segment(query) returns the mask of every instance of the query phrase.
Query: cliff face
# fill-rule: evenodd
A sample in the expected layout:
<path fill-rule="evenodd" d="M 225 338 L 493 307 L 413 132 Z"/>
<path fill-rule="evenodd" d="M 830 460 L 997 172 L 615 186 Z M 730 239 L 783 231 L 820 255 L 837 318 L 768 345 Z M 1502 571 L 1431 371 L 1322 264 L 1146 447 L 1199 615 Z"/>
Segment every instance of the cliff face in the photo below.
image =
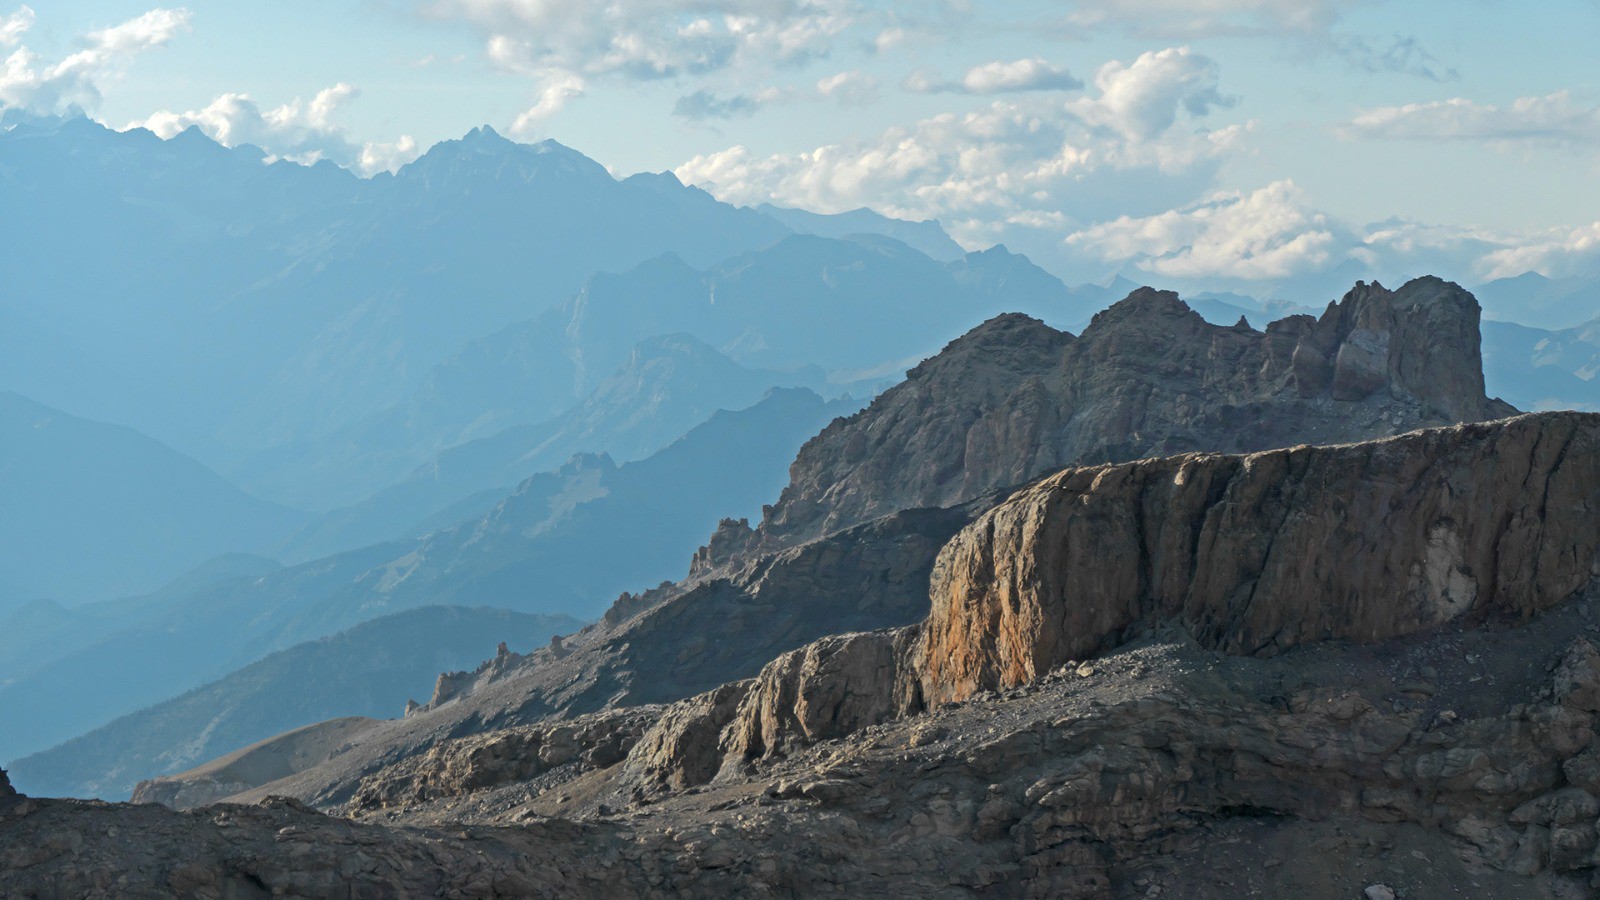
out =
<path fill-rule="evenodd" d="M 1171 293 L 1144 288 L 1099 314 L 1079 338 L 1020 315 L 1003 316 L 984 324 L 908 374 L 908 379 L 855 417 L 836 422 L 803 448 L 791 470 L 791 483 L 761 525 L 763 547 L 811 537 L 905 508 L 950 506 L 1067 465 L 1103 463 L 1201 450 L 1236 453 L 1306 442 L 1329 443 L 1387 436 L 1418 428 L 1507 416 L 1515 410 L 1485 397 L 1479 343 L 1479 307 L 1470 292 L 1435 278 L 1423 278 L 1394 291 L 1361 283 L 1317 320 L 1301 315 L 1272 323 L 1265 331 L 1209 325 Z"/>
<path fill-rule="evenodd" d="M 1425 431 L 1384 441 L 1333 447 L 1304 447 L 1245 456 L 1187 456 L 1057 473 L 1021 491 L 958 535 L 942 552 L 932 580 L 933 610 L 917 657 L 927 701 L 963 700 L 977 691 L 1026 683 L 1063 662 L 1110 649 L 1132 626 L 1170 619 L 1181 620 L 1203 644 L 1229 653 L 1268 654 L 1314 640 L 1345 639 L 1368 642 L 1418 631 L 1465 616 L 1531 615 L 1567 598 L 1600 572 L 1600 417 L 1575 413 L 1527 416 L 1500 422 Z"/>
<path fill-rule="evenodd" d="M 1094 657 L 1143 632 L 1176 623 L 1202 647 L 1232 655 L 1270 656 L 1301 645 L 1338 639 L 1369 643 L 1415 634 L 1446 623 L 1528 618 L 1574 596 L 1600 574 L 1600 414 L 1554 413 L 1424 431 L 1368 443 L 1272 451 L 1244 456 L 1192 455 L 1062 471 L 1018 492 L 959 533 L 942 551 L 932 574 L 932 612 L 924 623 L 904 629 L 831 637 L 778 657 L 745 689 L 736 710 L 722 703 L 695 724 L 702 734 L 715 733 L 722 764 L 696 771 L 729 771 L 924 710 L 1034 683 L 1063 665 Z M 644 784 L 673 784 L 688 778 L 670 752 L 634 760 Z M 659 737 L 650 746 L 676 746 Z"/>

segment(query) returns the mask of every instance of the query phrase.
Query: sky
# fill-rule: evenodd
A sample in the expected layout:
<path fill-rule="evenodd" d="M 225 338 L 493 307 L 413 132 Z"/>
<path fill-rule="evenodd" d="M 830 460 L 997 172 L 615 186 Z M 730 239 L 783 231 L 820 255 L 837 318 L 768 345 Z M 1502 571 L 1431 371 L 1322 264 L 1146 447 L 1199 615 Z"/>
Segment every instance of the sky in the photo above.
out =
<path fill-rule="evenodd" d="M 1469 284 L 1534 270 L 1553 277 L 1593 274 L 1600 266 L 1600 83 L 1591 45 L 1600 34 L 1600 0 L 1410 0 L 1053 0 L 295 0 L 207 2 L 161 7 L 125 0 L 78 0 L 7 7 L 0 3 L 0 105 L 54 113 L 76 107 L 114 128 L 147 127 L 166 137 L 194 124 L 224 144 L 252 143 L 298 162 L 327 158 L 365 174 L 401 166 L 433 144 L 485 123 L 518 140 L 558 139 L 621 173 L 668 170 L 732 203 L 771 202 L 831 213 L 866 206 L 907 219 L 935 218 L 970 249 L 1003 242 L 1075 282 L 1123 273 L 1257 293 L 1323 272 L 1440 273 Z"/>

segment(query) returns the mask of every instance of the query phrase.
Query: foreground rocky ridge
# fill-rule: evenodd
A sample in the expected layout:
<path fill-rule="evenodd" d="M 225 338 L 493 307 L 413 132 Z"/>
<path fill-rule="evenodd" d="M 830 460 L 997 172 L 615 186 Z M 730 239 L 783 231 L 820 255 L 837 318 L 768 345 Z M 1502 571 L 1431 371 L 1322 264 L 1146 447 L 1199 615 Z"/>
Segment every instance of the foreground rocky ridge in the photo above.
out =
<path fill-rule="evenodd" d="M 1203 643 L 1229 653 L 1269 654 L 1311 641 L 1337 639 L 1368 642 L 1422 630 L 1462 617 L 1530 616 L 1568 599 L 1600 571 L 1600 417 L 1591 414 L 1534 414 L 1504 421 L 1424 431 L 1382 441 L 1330 448 L 1306 447 L 1239 456 L 1197 455 L 1062 471 L 1019 492 L 964 531 L 943 550 L 932 581 L 933 611 L 916 652 L 922 694 L 928 703 L 965 699 L 977 691 L 1022 685 L 1064 662 L 1101 653 L 1143 623 L 1179 620 Z"/>
<path fill-rule="evenodd" d="M 433 701 L 400 722 L 384 723 L 324 766 L 241 796 L 258 798 L 273 790 L 323 805 L 346 802 L 362 778 L 403 756 L 421 753 L 447 737 L 636 704 L 669 703 L 755 674 L 772 659 L 826 635 L 911 625 L 928 614 L 927 581 L 939 549 L 964 525 L 1005 496 L 1006 488 L 1060 466 L 1199 447 L 1246 451 L 1298 443 L 1361 440 L 1466 418 L 1483 419 L 1509 411 L 1483 394 L 1477 338 L 1478 307 L 1469 293 L 1437 279 L 1422 279 L 1394 292 L 1361 284 L 1319 320 L 1299 316 L 1260 331 L 1209 325 L 1171 294 L 1143 289 L 1103 313 L 1078 339 L 1022 316 L 1002 316 L 956 341 L 857 416 L 837 421 L 807 445 L 791 469 L 791 484 L 757 529 L 729 521 L 696 556 L 688 580 L 619 599 L 603 622 L 555 648 L 502 656 L 475 673 L 443 679 Z M 1352 342 L 1386 350 L 1361 357 Z"/>
<path fill-rule="evenodd" d="M 679 735 L 646 735 L 649 752 L 633 767 L 646 783 L 676 786 L 701 782 L 802 746 L 990 691 L 1029 684 L 1059 666 L 1095 656 L 1149 629 L 1175 623 L 1205 647 L 1236 655 L 1269 655 L 1319 640 L 1381 641 L 1452 623 L 1530 617 L 1574 596 L 1600 574 L 1600 414 L 1556 413 L 1433 430 L 1362 444 L 1271 451 L 1247 456 L 1195 455 L 1063 471 L 1019 492 L 962 531 L 942 552 L 933 576 L 933 610 L 925 623 L 905 629 L 831 637 L 779 658 L 744 686 L 737 705 L 694 703 L 706 713 L 697 721 L 668 717 L 671 727 L 699 736 L 714 734 L 721 762 L 711 767 Z"/>
<path fill-rule="evenodd" d="M 449 891 L 461 896 L 889 892 L 936 896 L 1235 896 L 1252 891 L 1345 898 L 1378 881 L 1412 896 L 1583 897 L 1600 888 L 1600 552 L 1600 415 L 1540 414 L 1353 445 L 1298 448 L 1240 457 L 1198 455 L 1066 471 L 1029 486 L 966 528 L 942 552 L 927 626 L 829 637 L 780 657 L 754 677 L 668 706 L 643 706 L 459 737 L 366 775 L 335 819 L 284 800 L 186 813 L 59 801 L 0 800 L 0 890 L 22 896 L 157 896 L 166 890 L 221 896 L 246 890 L 373 896 Z M 1102 536 L 1143 546 L 1100 579 L 1075 574 L 1075 554 Z M 1264 527 L 1304 581 L 1273 590 L 1273 554 L 1249 555 Z M 1208 596 L 1256 600 L 1223 617 L 1191 599 Z M 1262 632 L 1255 603 L 1306 627 Z M 1157 560 L 1192 560 L 1194 578 L 1163 579 Z M 1119 532 L 1106 511 L 1151 530 L 1145 539 Z M 122 828 L 138 828 L 139 845 L 115 838 Z M 1460 541 L 1438 539 L 1446 520 Z M 1271 515 L 1249 500 L 1271 496 Z"/>
<path fill-rule="evenodd" d="M 1180 630 L 1159 631 L 1085 665 L 1065 666 L 1028 685 L 867 728 L 853 737 L 800 748 L 704 786 L 635 800 L 626 764 L 597 769 L 576 757 L 528 781 L 491 777 L 508 769 L 482 752 L 472 788 L 354 810 L 361 821 L 325 816 L 288 800 L 179 813 L 157 806 L 0 799 L 0 893 L 22 897 L 301 896 L 776 896 L 881 893 L 941 897 L 1000 896 L 1354 897 L 1379 882 L 1414 900 L 1468 896 L 1579 898 L 1594 892 L 1595 827 L 1600 808 L 1595 730 L 1600 700 L 1600 596 L 1592 592 L 1514 628 L 1449 626 L 1364 647 L 1320 642 L 1268 658 L 1228 656 L 1202 647 Z"/>

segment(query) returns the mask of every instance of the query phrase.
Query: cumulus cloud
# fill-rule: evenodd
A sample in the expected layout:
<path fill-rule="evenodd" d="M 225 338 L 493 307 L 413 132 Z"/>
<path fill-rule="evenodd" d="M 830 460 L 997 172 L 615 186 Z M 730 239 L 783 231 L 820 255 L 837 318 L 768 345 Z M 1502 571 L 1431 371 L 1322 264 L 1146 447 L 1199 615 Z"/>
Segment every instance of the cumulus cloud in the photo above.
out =
<path fill-rule="evenodd" d="M 1600 265 L 1600 220 L 1589 225 L 1568 229 L 1554 229 L 1541 234 L 1528 236 L 1488 253 L 1485 257 L 1486 270 L 1483 274 L 1489 279 L 1516 276 L 1532 270 L 1551 277 L 1560 277 L 1577 274 L 1593 274 Z"/>
<path fill-rule="evenodd" d="M 15 46 L 26 32 L 30 30 L 35 20 L 35 13 L 29 6 L 23 5 L 16 12 L 5 15 L 0 15 L 0 46 Z"/>
<path fill-rule="evenodd" d="M 1249 193 L 1229 192 L 1216 194 L 1199 204 L 1143 218 L 1121 217 L 1077 232 L 1065 238 L 1068 246 L 1104 260 L 1131 264 L 1151 274 L 1183 279 L 1222 279 L 1238 281 L 1281 280 L 1328 264 L 1337 240 L 1325 216 L 1305 210 L 1301 194 L 1292 181 L 1284 180 Z"/>
<path fill-rule="evenodd" d="M 155 9 L 113 27 L 91 32 L 80 39 L 80 48 L 57 62 L 47 62 L 25 46 L 18 46 L 0 66 L 0 106 L 23 108 L 42 113 L 59 113 L 72 106 L 94 108 L 101 101 L 100 81 L 117 76 L 140 54 L 168 43 L 173 37 L 189 28 L 190 12 L 180 9 Z M 33 10 L 24 8 L 0 20 L 0 44 L 17 45 L 34 22 Z"/>
<path fill-rule="evenodd" d="M 587 86 L 583 78 L 573 73 L 560 70 L 541 74 L 542 81 L 537 100 L 528 108 L 518 115 L 511 125 L 510 131 L 515 135 L 527 135 L 536 131 L 545 120 L 564 109 L 571 100 L 583 96 Z"/>
<path fill-rule="evenodd" d="M 1349 0 L 1095 0 L 1091 2 L 1074 2 L 1062 21 L 1069 27 L 1083 29 L 1117 26 L 1139 36 L 1170 39 L 1271 34 L 1320 34 L 1329 32 L 1340 18 Z"/>
<path fill-rule="evenodd" d="M 1362 112 L 1344 126 L 1343 133 L 1348 137 L 1440 141 L 1492 141 L 1591 142 L 1600 137 L 1600 108 L 1578 104 L 1566 90 L 1543 96 L 1519 98 L 1507 106 L 1485 104 L 1463 98 L 1379 108 Z"/>
<path fill-rule="evenodd" d="M 907 90 L 924 93 L 961 93 L 975 95 L 984 95 L 1036 91 L 1078 90 L 1084 84 L 1065 69 L 1056 66 L 1043 59 L 1033 58 L 1011 62 L 995 61 L 972 68 L 958 81 L 947 81 L 930 72 L 922 71 L 912 73 L 901 85 Z"/>
<path fill-rule="evenodd" d="M 436 0 L 423 7 L 432 16 L 468 22 L 484 33 L 492 62 L 515 71 L 559 69 L 587 75 L 621 74 L 637 78 L 663 78 L 717 71 L 743 58 L 792 64 L 828 54 L 834 40 L 854 23 L 853 4 L 845 0 L 759 0 L 743 4 L 722 0 Z"/>
<path fill-rule="evenodd" d="M 1074 0 L 1053 30 L 1079 39 L 1109 29 L 1142 38 L 1166 40 L 1194 40 L 1219 37 L 1254 37 L 1286 42 L 1293 58 L 1337 58 L 1357 71 L 1411 75 L 1436 81 L 1456 80 L 1458 73 L 1428 52 L 1414 35 L 1375 36 L 1353 32 L 1342 26 L 1343 14 L 1363 0 L 1092 0 Z"/>
<path fill-rule="evenodd" d="M 1131 65 L 1112 60 L 1097 71 L 1094 81 L 1100 96 L 1075 100 L 1069 107 L 1085 121 L 1111 129 L 1132 140 L 1146 140 L 1171 128 L 1182 111 L 1196 117 L 1207 115 L 1214 108 L 1231 106 L 1235 101 L 1219 92 L 1220 69 L 1214 61 L 1185 47 L 1142 53 Z"/>
<path fill-rule="evenodd" d="M 1037 93 L 996 100 L 970 112 L 941 114 L 867 138 L 797 153 L 759 155 L 740 145 L 693 158 L 677 169 L 678 176 L 735 203 L 771 202 L 835 213 L 868 205 L 890 214 L 913 219 L 940 219 L 957 238 L 973 246 L 998 241 L 1060 255 L 1059 231 L 1119 214 L 1153 214 L 1190 200 L 1209 187 L 1219 162 L 1233 152 L 1249 126 L 1236 124 L 1208 131 L 1172 128 L 1183 109 L 1200 116 L 1221 103 L 1210 62 L 1185 50 L 1107 69 L 1102 84 L 1108 88 L 1084 105 Z M 1146 88 L 1132 91 L 1117 74 L 1131 67 Z"/>
<path fill-rule="evenodd" d="M 856 70 L 848 70 L 818 80 L 816 89 L 819 96 L 837 101 L 841 106 L 865 106 L 878 102 L 880 83 L 876 78 Z"/>
<path fill-rule="evenodd" d="M 202 109 L 183 112 L 160 111 L 141 122 L 130 123 L 129 127 L 145 127 L 167 140 L 193 126 L 224 146 L 255 145 L 272 157 L 308 164 L 326 159 L 365 175 L 397 168 L 418 156 L 417 143 L 408 135 L 390 143 L 355 144 L 335 119 L 360 93 L 355 87 L 342 83 L 321 91 L 307 104 L 298 100 L 264 111 L 247 93 L 224 93 Z"/>

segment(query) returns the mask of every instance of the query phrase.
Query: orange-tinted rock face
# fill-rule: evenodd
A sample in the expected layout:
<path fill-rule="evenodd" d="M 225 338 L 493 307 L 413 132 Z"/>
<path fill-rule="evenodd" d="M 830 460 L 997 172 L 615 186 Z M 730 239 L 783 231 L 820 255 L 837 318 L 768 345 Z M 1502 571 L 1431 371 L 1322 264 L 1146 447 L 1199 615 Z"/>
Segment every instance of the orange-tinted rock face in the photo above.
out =
<path fill-rule="evenodd" d="M 1268 655 L 1305 642 L 1329 639 L 1372 641 L 1418 631 L 1464 616 L 1528 615 L 1563 601 L 1594 578 L 1600 544 L 1600 416 L 1564 413 L 1525 416 L 1501 422 L 1437 429 L 1364 444 L 1279 450 L 1245 456 L 1191 455 L 1104 467 L 1063 470 L 1023 490 L 963 531 L 942 552 L 933 577 L 933 611 L 916 654 L 925 698 L 934 703 L 1032 680 L 1057 665 L 1110 648 L 1134 625 L 1180 619 L 1202 643 L 1225 652 Z"/>

